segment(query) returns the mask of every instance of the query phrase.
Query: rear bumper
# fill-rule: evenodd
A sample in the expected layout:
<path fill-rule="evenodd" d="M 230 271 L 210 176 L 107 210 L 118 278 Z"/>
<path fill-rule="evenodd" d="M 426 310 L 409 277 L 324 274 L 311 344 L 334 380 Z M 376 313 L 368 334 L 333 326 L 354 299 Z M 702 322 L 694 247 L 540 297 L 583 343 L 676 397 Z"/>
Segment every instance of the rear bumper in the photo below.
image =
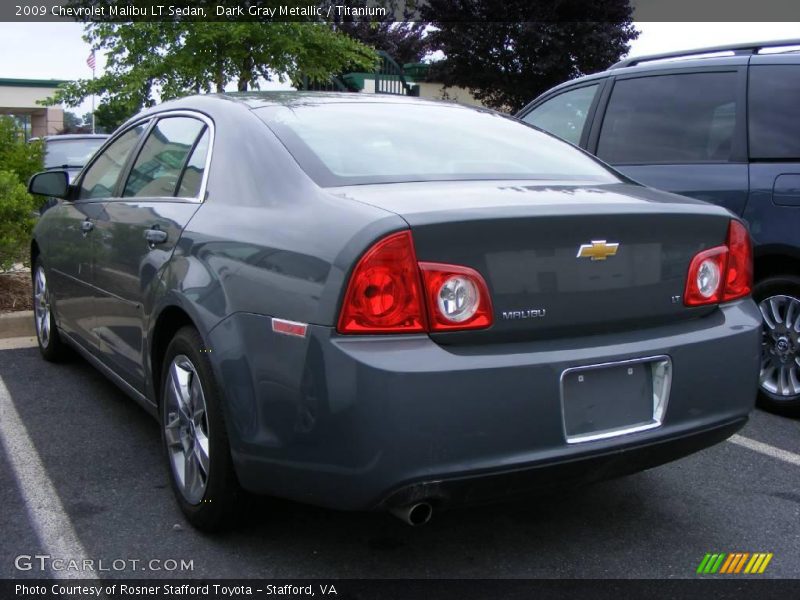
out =
<path fill-rule="evenodd" d="M 234 461 L 240 481 L 246 489 L 341 509 L 365 509 L 400 504 L 425 497 L 444 502 L 468 502 L 501 497 L 521 491 L 621 475 L 667 462 L 724 439 L 742 426 L 754 404 L 757 386 L 760 344 L 760 314 L 750 299 L 729 304 L 702 319 L 645 330 L 580 338 L 475 346 L 440 346 L 426 336 L 348 337 L 325 327 L 310 326 L 306 339 L 272 334 L 267 316 L 234 314 L 211 332 L 212 359 L 226 396 L 226 414 Z M 568 444 L 565 438 L 559 376 L 567 368 L 660 355 L 669 356 L 673 370 L 670 398 L 661 427 L 597 441 Z"/>
<path fill-rule="evenodd" d="M 676 436 L 619 446 L 604 452 L 592 452 L 580 457 L 537 464 L 527 468 L 410 483 L 390 492 L 381 501 L 377 507 L 385 509 L 407 505 L 424 500 L 434 503 L 438 506 L 454 504 L 461 505 L 479 504 L 508 498 L 518 495 L 543 493 L 553 489 L 563 489 L 630 474 L 661 465 L 693 453 L 725 440 L 746 424 L 748 418 L 744 417 L 730 422 Z"/>

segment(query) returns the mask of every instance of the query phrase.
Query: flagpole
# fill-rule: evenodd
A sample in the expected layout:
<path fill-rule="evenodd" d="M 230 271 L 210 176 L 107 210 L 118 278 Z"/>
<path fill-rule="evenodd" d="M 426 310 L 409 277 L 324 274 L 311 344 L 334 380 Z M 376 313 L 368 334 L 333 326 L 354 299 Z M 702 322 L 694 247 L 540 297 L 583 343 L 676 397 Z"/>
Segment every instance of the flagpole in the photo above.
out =
<path fill-rule="evenodd" d="M 93 92 L 92 97 L 92 134 L 95 134 L 95 96 Z M 95 79 L 95 67 L 93 64 L 92 69 L 92 74 L 93 74 L 92 78 L 93 84 Z"/>

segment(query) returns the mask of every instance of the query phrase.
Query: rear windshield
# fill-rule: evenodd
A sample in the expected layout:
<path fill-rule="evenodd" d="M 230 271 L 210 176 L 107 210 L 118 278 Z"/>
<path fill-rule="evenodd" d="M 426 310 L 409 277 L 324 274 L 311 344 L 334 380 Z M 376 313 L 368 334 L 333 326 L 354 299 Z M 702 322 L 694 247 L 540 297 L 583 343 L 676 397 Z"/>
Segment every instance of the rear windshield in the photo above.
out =
<path fill-rule="evenodd" d="M 452 105 L 353 102 L 264 108 L 255 111 L 272 129 L 307 173 L 321 186 L 417 181 L 505 179 L 578 180 L 612 184 L 620 180 L 606 168 L 574 147 L 520 122 L 491 112 Z"/>
<path fill-rule="evenodd" d="M 105 138 L 87 138 L 83 139 L 46 140 L 45 151 L 44 165 L 46 169 L 57 168 L 67 168 L 69 167 L 80 168 L 84 166 L 95 152 L 106 140 Z"/>

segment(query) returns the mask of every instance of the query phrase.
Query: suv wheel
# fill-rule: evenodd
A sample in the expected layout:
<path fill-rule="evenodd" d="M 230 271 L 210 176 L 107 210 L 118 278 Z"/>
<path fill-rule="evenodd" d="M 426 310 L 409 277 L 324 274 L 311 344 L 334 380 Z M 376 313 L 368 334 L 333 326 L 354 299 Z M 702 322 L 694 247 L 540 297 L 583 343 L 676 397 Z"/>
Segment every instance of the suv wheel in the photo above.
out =
<path fill-rule="evenodd" d="M 161 416 L 163 447 L 167 459 L 173 491 L 180 507 L 188 521 L 196 528 L 207 531 L 216 531 L 227 525 L 235 511 L 240 491 L 233 467 L 225 424 L 222 413 L 219 389 L 214 379 L 209 359 L 200 350 L 205 346 L 199 334 L 193 327 L 184 327 L 175 336 L 167 348 L 162 370 Z"/>
<path fill-rule="evenodd" d="M 757 283 L 753 292 L 753 296 L 762 314 L 763 323 L 762 338 L 762 359 L 760 375 L 760 386 L 758 400 L 761 407 L 774 412 L 796 414 L 800 413 L 800 278 L 788 275 L 769 277 Z"/>

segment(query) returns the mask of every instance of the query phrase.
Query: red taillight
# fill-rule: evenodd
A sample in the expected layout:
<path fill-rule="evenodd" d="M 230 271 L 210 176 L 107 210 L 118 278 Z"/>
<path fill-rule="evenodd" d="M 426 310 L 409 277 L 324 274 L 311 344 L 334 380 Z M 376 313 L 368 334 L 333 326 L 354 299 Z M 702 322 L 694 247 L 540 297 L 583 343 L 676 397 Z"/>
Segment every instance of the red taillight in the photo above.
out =
<path fill-rule="evenodd" d="M 492 324 L 492 309 L 488 289 L 483 278 L 478 272 L 471 268 L 445 264 L 420 262 L 419 266 L 422 272 L 426 295 L 431 331 L 441 331 L 485 328 Z"/>
<path fill-rule="evenodd" d="M 740 222 L 731 220 L 729 226 L 726 244 L 705 250 L 697 254 L 690 263 L 684 295 L 684 303 L 688 306 L 697 306 L 729 301 L 749 295 L 752 287 L 752 250 L 749 234 L 744 226 Z"/>
<path fill-rule="evenodd" d="M 743 297 L 750 294 L 752 288 L 753 274 L 753 260 L 751 240 L 748 231 L 741 222 L 732 220 L 729 225 L 727 244 L 729 250 L 728 257 L 727 271 L 722 301 L 728 301 Z"/>
<path fill-rule="evenodd" d="M 484 328 L 491 325 L 493 321 L 490 297 L 485 281 L 476 270 L 466 267 L 446 264 L 417 262 L 411 232 L 406 230 L 389 236 L 377 242 L 360 260 L 351 274 L 337 328 L 340 333 L 361 334 L 433 332 Z"/>
<path fill-rule="evenodd" d="M 424 308 L 419 272 L 410 231 L 405 231 L 391 235 L 376 243 L 361 259 L 352 273 L 338 324 L 338 330 L 342 333 L 411 333 L 428 331 Z"/>
<path fill-rule="evenodd" d="M 692 260 L 690 264 L 684 295 L 684 303 L 688 306 L 695 306 L 718 303 L 721 298 L 728 251 L 727 246 L 718 246 L 698 253 Z"/>

